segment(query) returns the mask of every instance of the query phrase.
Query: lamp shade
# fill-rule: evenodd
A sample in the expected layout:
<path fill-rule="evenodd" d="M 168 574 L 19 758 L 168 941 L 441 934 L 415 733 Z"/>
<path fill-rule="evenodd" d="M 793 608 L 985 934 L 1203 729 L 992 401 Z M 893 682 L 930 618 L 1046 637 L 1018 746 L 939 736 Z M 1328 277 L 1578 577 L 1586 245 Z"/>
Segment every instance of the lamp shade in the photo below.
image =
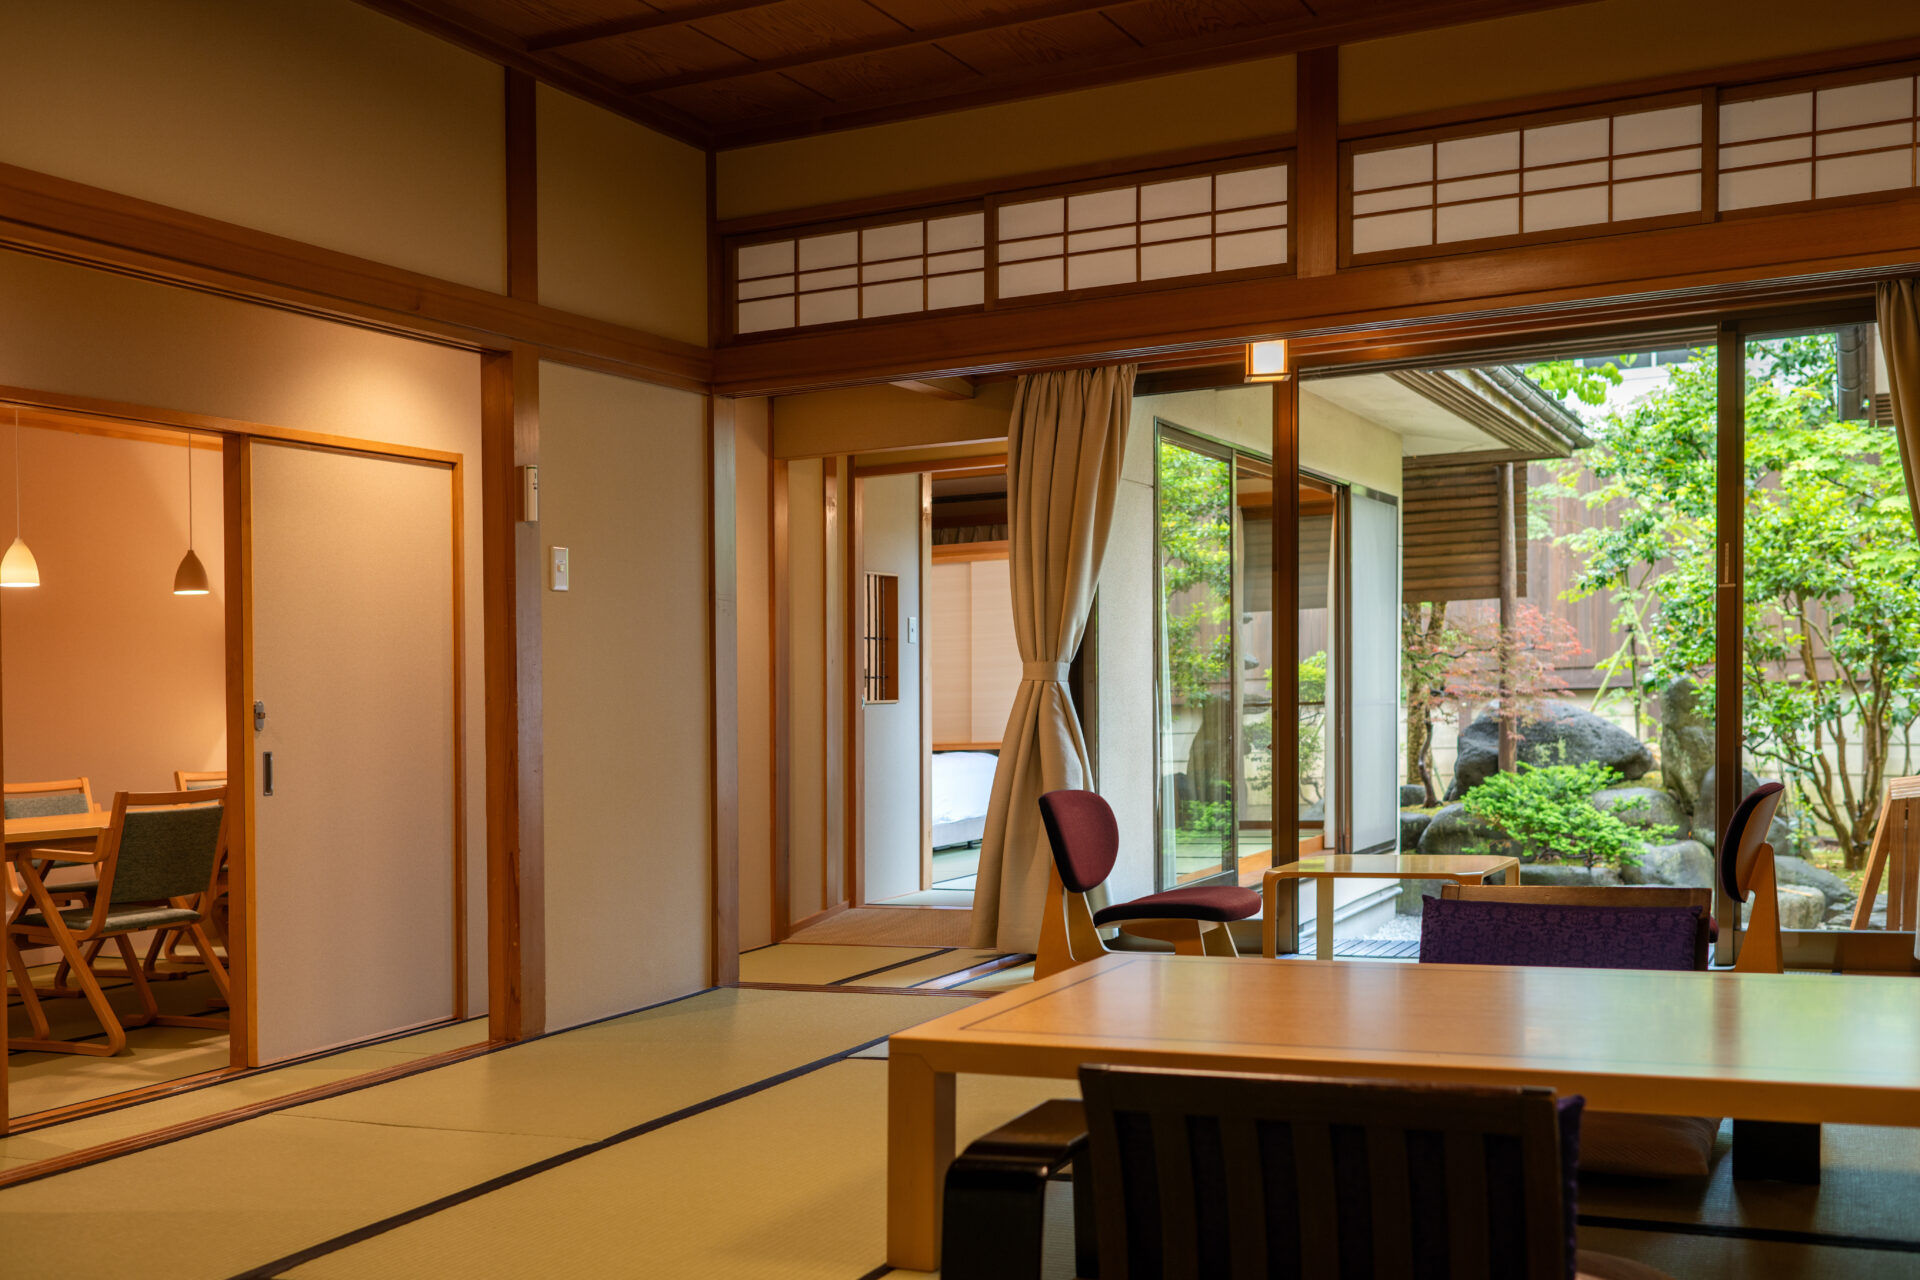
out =
<path fill-rule="evenodd" d="M 20 537 L 16 536 L 0 561 L 0 588 L 18 588 L 37 587 L 41 584 L 36 560 L 29 548 Z"/>
<path fill-rule="evenodd" d="M 207 595 L 210 590 L 209 581 L 205 570 L 196 553 L 190 549 L 183 558 L 178 567 L 172 591 L 176 595 Z"/>

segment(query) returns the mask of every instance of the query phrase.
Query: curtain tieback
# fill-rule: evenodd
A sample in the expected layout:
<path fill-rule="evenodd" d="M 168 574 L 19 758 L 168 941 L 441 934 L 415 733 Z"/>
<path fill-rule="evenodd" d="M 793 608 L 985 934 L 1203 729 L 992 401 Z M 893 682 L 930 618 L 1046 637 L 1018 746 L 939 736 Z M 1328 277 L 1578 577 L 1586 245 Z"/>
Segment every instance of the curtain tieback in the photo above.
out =
<path fill-rule="evenodd" d="M 1023 679 L 1065 683 L 1069 677 L 1070 663 L 1062 662 L 1025 662 L 1023 666 Z"/>

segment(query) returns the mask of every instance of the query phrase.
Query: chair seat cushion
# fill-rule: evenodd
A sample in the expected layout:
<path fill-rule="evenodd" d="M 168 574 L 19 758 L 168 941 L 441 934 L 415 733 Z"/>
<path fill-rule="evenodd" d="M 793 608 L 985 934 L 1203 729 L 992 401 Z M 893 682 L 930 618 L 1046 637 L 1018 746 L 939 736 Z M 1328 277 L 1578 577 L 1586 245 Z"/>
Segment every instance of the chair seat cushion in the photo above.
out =
<path fill-rule="evenodd" d="M 165 906 L 130 908 L 109 912 L 101 935 L 108 935 L 197 922 L 202 918 L 198 911 Z M 70 930 L 84 930 L 90 926 L 93 912 L 91 906 L 66 909 L 59 914 Z M 30 911 L 22 915 L 18 924 L 27 928 L 44 929 L 48 926 L 42 912 Z"/>
<path fill-rule="evenodd" d="M 1171 890 L 1108 906 L 1095 913 L 1094 920 L 1097 925 L 1144 919 L 1184 919 L 1222 923 L 1251 917 L 1260 913 L 1263 902 L 1258 892 L 1244 888 L 1222 885 Z"/>
<path fill-rule="evenodd" d="M 1720 1121 L 1712 1118 L 1598 1112 L 1585 1115 L 1578 1165 L 1583 1173 L 1617 1174 L 1649 1178 L 1708 1177 Z"/>

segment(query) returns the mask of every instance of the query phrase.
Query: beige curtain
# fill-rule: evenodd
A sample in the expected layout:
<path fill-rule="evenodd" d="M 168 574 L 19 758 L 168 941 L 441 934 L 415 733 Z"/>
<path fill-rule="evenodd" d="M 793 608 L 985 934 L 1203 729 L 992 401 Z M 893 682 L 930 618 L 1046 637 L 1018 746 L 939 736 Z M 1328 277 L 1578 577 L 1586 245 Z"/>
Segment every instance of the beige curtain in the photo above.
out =
<path fill-rule="evenodd" d="M 1896 432 L 1899 442 L 1908 492 L 1917 527 L 1920 528 L 1920 279 L 1909 278 L 1879 283 L 1877 294 L 1879 327 L 1886 360 Z"/>
<path fill-rule="evenodd" d="M 1002 742 L 991 794 L 974 902 L 972 944 L 1016 952 L 1035 952 L 1048 883 L 1050 857 L 1036 801 L 1049 790 L 1093 787 L 1093 777 L 1078 717 L 1066 683 L 1068 668 L 1082 640 L 1110 529 L 1126 440 L 1135 367 L 1130 365 L 1022 376 L 1011 416 L 1008 446 L 1009 551 L 1013 617 L 1024 672 Z"/>

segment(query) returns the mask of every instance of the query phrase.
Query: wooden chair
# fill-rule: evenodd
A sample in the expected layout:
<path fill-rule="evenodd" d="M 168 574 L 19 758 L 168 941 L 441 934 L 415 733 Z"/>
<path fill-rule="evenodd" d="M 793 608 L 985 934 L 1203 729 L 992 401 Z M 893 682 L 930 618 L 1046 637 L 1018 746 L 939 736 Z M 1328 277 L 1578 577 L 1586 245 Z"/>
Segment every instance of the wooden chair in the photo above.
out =
<path fill-rule="evenodd" d="M 34 1032 L 33 1038 L 10 1040 L 9 1048 L 108 1056 L 126 1048 L 126 1030 L 109 1003 L 83 948 L 114 941 L 145 1012 L 129 1025 L 226 1027 L 226 1019 L 161 1015 L 132 942 L 134 932 L 184 926 L 191 931 L 223 998 L 231 999 L 227 975 L 207 939 L 197 902 L 209 895 L 225 846 L 225 788 L 190 792 L 121 793 L 116 796 L 108 829 L 93 854 L 62 852 L 59 857 L 98 866 L 98 889 L 86 904 L 62 907 L 44 882 L 40 860 L 27 860 L 23 876 L 28 895 L 5 924 L 6 954 Z M 106 1033 L 104 1044 L 54 1040 L 40 1000 L 43 990 L 35 987 L 21 957 L 20 943 L 56 946 Z"/>
<path fill-rule="evenodd" d="M 1654 886 L 1549 886 L 1463 885 L 1448 883 L 1441 888 L 1441 900 L 1503 904 L 1527 913 L 1552 913 L 1561 908 L 1599 908 L 1599 912 L 1566 913 L 1550 938 L 1566 944 L 1564 954 L 1545 953 L 1526 958 L 1529 963 L 1559 965 L 1596 956 L 1618 967 L 1661 967 L 1705 972 L 1709 968 L 1712 939 L 1716 932 L 1710 889 Z M 1722 1118 L 1599 1112 L 1585 1115 L 1580 1160 L 1581 1171 L 1649 1178 L 1708 1177 Z M 1652 908 L 1687 911 L 1694 917 L 1680 947 L 1648 947 L 1614 950 L 1605 932 L 1616 928 L 1617 912 Z M 1445 957 L 1455 963 L 1481 962 L 1456 946 Z M 1575 936 L 1581 930 L 1600 931 L 1599 936 L 1586 938 Z M 1422 961 L 1433 959 L 1423 946 Z"/>
<path fill-rule="evenodd" d="M 1569 1164 L 1579 1141 L 1582 1102 L 1541 1088 L 1444 1086 L 1082 1066 L 1085 1150 L 1071 1149 L 1056 1136 L 1069 1130 L 1056 1101 L 971 1145 L 949 1168 L 943 1273 L 949 1280 L 1020 1280 L 1040 1274 L 1036 1217 L 1015 1205 L 1016 1191 L 1032 1206 L 1034 1183 L 1017 1181 L 1015 1171 L 1070 1163 L 1094 1241 L 1076 1240 L 1080 1274 L 1111 1280 L 1186 1277 L 1395 1275 L 1414 1280 L 1483 1280 L 1493 1274 L 1536 1280 L 1661 1280 L 1661 1273 L 1636 1263 L 1576 1250 L 1576 1187 Z M 982 1194 L 997 1178 L 1003 1195 Z"/>
<path fill-rule="evenodd" d="M 1723 890 L 1734 903 L 1736 912 L 1751 893 L 1754 897 L 1753 908 L 1742 937 L 1735 965 L 1736 972 L 1782 973 L 1784 969 L 1780 932 L 1778 895 L 1773 850 L 1766 838 L 1784 791 L 1783 783 L 1769 781 L 1755 789 L 1738 804 L 1720 841 L 1716 855 L 1716 868 Z"/>
<path fill-rule="evenodd" d="M 1111 809 L 1103 798 L 1092 791 L 1066 790 L 1043 794 L 1039 803 L 1052 854 L 1052 869 L 1035 964 L 1035 978 L 1044 978 L 1106 953 L 1098 928 L 1115 923 L 1136 936 L 1171 942 L 1179 954 L 1236 956 L 1237 952 L 1225 924 L 1261 913 L 1261 895 L 1237 886 L 1210 886 L 1166 891 L 1094 911 L 1086 896 L 1110 876 L 1119 850 L 1118 826 Z"/>
<path fill-rule="evenodd" d="M 1887 890 L 1885 928 L 1890 931 L 1914 931 L 1920 911 L 1916 901 L 1920 896 L 1920 777 L 1900 777 L 1889 781 L 1861 889 L 1850 928 L 1860 930 L 1871 928 L 1871 916 L 1884 877 Z"/>
<path fill-rule="evenodd" d="M 89 778 L 84 777 L 40 782 L 8 783 L 0 788 L 4 796 L 4 817 L 16 818 L 94 813 L 98 808 L 92 796 Z M 6 870 L 8 889 L 15 902 L 25 899 L 26 889 L 10 863 Z M 91 881 L 78 885 L 60 887 L 79 892 L 91 892 Z"/>
<path fill-rule="evenodd" d="M 190 941 L 190 932 L 183 926 L 157 932 L 149 946 L 144 964 L 149 979 L 169 980 L 189 976 L 180 971 L 161 972 L 158 967 L 162 958 L 171 963 L 205 966 L 205 958 L 196 954 L 182 954 L 182 945 Z M 208 934 L 218 944 L 224 944 L 227 936 L 230 898 L 225 845 L 210 899 L 200 907 Z M 175 790 L 182 792 L 224 788 L 227 781 L 227 771 L 193 771 L 175 770 Z"/>

